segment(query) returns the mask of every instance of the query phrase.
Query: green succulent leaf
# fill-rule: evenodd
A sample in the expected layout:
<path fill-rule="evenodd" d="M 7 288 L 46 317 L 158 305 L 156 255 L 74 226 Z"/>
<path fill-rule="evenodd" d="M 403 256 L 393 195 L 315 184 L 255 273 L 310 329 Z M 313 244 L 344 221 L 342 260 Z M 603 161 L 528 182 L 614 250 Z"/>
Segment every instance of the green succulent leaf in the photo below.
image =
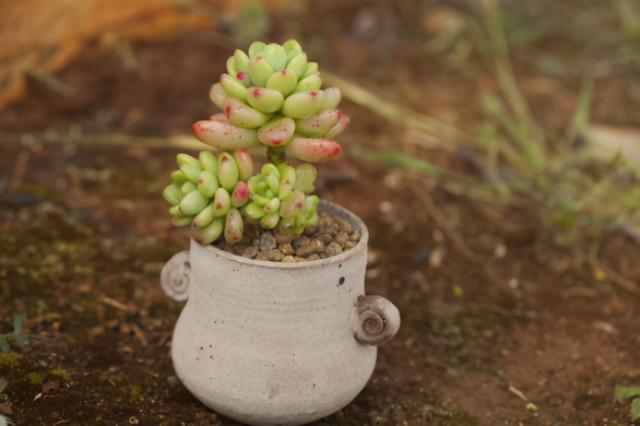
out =
<path fill-rule="evenodd" d="M 179 208 L 181 213 L 186 216 L 197 215 L 207 204 L 209 200 L 197 191 L 192 191 L 186 195 L 179 203 Z"/>
<path fill-rule="evenodd" d="M 260 219 L 260 224 L 262 228 L 267 229 L 272 229 L 276 227 L 277 226 L 280 219 L 280 216 L 278 212 L 274 212 L 266 214 Z"/>
<path fill-rule="evenodd" d="M 300 79 L 304 74 L 307 68 L 307 55 L 303 52 L 301 52 L 296 55 L 292 57 L 286 67 L 287 70 L 292 72 L 296 77 L 296 79 Z"/>
<path fill-rule="evenodd" d="M 312 90 L 314 91 L 298 92 L 288 96 L 283 105 L 282 111 L 285 116 L 295 119 L 307 119 L 314 115 L 320 108 L 323 103 L 324 97 L 323 91 L 319 90 Z"/>
<path fill-rule="evenodd" d="M 220 217 L 215 219 L 208 225 L 203 228 L 192 228 L 192 236 L 194 240 L 203 245 L 207 245 L 217 240 L 222 234 L 225 222 L 224 218 Z"/>
<path fill-rule="evenodd" d="M 266 46 L 267 45 L 263 42 L 259 41 L 254 41 L 250 46 L 248 50 L 248 55 L 250 59 L 253 59 L 259 55 Z"/>
<path fill-rule="evenodd" d="M 264 210 L 267 214 L 271 213 L 278 212 L 280 207 L 280 199 L 278 198 L 273 198 L 264 206 Z"/>
<path fill-rule="evenodd" d="M 171 184 L 166 186 L 162 193 L 164 198 L 169 204 L 174 205 L 178 204 L 182 198 L 183 195 L 179 188 L 175 184 Z"/>
<path fill-rule="evenodd" d="M 227 99 L 227 95 L 222 86 L 221 83 L 216 83 L 211 86 L 209 93 L 209 97 L 212 102 L 221 109 L 224 107 L 224 103 Z"/>
<path fill-rule="evenodd" d="M 270 43 L 261 51 L 260 55 L 264 57 L 267 60 L 273 71 L 279 71 L 283 69 L 287 63 L 287 54 L 284 48 L 280 45 L 276 43 Z"/>
<path fill-rule="evenodd" d="M 296 131 L 300 134 L 309 137 L 324 137 L 331 128 L 337 123 L 341 116 L 341 112 L 336 109 L 330 109 L 318 113 L 307 119 L 296 121 Z"/>
<path fill-rule="evenodd" d="M 278 91 L 273 89 L 258 87 L 253 87 L 248 90 L 247 98 L 249 105 L 263 113 L 274 113 L 280 109 L 284 101 L 283 95 Z"/>
<path fill-rule="evenodd" d="M 267 123 L 260 128 L 257 133 L 257 139 L 263 144 L 272 147 L 285 146 L 293 136 L 296 128 L 296 123 L 291 118 L 278 116 Z"/>
<path fill-rule="evenodd" d="M 195 158 L 187 154 L 182 153 L 178 153 L 176 157 L 176 161 L 179 167 L 185 164 L 189 164 L 194 166 L 196 167 L 200 167 L 200 165 L 199 161 Z"/>
<path fill-rule="evenodd" d="M 236 66 L 236 62 L 233 56 L 229 57 L 226 63 L 226 67 L 229 74 L 233 76 L 235 76 L 238 72 L 238 70 Z"/>
<path fill-rule="evenodd" d="M 201 228 L 208 226 L 214 220 L 215 216 L 215 211 L 213 203 L 209 203 L 196 215 L 192 222 L 192 225 Z"/>
<path fill-rule="evenodd" d="M 237 70 L 243 72 L 247 72 L 250 59 L 249 56 L 239 49 L 236 49 L 233 56 L 234 57 L 235 63 Z"/>
<path fill-rule="evenodd" d="M 198 190 L 203 196 L 207 198 L 211 198 L 219 187 L 218 179 L 214 174 L 207 170 L 202 171 L 197 182 Z"/>
<path fill-rule="evenodd" d="M 298 83 L 294 90 L 296 92 L 311 91 L 320 89 L 322 84 L 322 80 L 318 74 L 312 74 L 301 79 Z"/>
<path fill-rule="evenodd" d="M 197 186 L 192 182 L 190 181 L 186 181 L 188 182 L 183 183 L 181 187 L 180 188 L 183 195 L 185 195 L 197 190 Z"/>
<path fill-rule="evenodd" d="M 314 185 L 317 175 L 317 169 L 313 165 L 306 163 L 296 166 L 296 180 L 294 188 L 303 192 L 307 194 L 313 192 L 315 189 Z"/>
<path fill-rule="evenodd" d="M 285 218 L 292 218 L 302 211 L 304 203 L 305 196 L 303 192 L 298 190 L 294 190 L 281 204 L 280 215 Z"/>
<path fill-rule="evenodd" d="M 202 169 L 199 163 L 196 165 L 187 163 L 180 166 L 180 169 L 191 182 L 196 183 L 202 171 Z"/>
<path fill-rule="evenodd" d="M 228 99 L 233 98 L 237 99 L 241 101 L 245 101 L 247 94 L 247 89 L 244 84 L 228 74 L 222 74 L 220 78 L 220 83 L 222 88 Z"/>
<path fill-rule="evenodd" d="M 253 175 L 253 162 L 251 157 L 249 153 L 246 149 L 239 149 L 235 150 L 233 156 L 239 171 L 239 179 L 246 181 Z"/>
<path fill-rule="evenodd" d="M 238 181 L 235 186 L 233 191 L 231 195 L 231 202 L 233 207 L 238 208 L 242 207 L 246 203 L 249 198 L 249 190 L 246 183 L 242 181 Z"/>
<path fill-rule="evenodd" d="M 170 177 L 173 183 L 174 183 L 179 186 L 188 181 L 188 179 L 181 170 L 176 170 L 171 173 Z"/>
<path fill-rule="evenodd" d="M 252 220 L 257 220 L 266 214 L 263 208 L 263 207 L 254 202 L 247 204 L 244 209 L 244 212 L 247 217 Z"/>
<path fill-rule="evenodd" d="M 193 220 L 193 216 L 173 216 L 171 222 L 174 226 L 179 227 L 189 226 Z"/>
<path fill-rule="evenodd" d="M 236 208 L 232 208 L 227 215 L 224 228 L 224 237 L 226 241 L 232 244 L 239 242 L 242 238 L 244 227 L 243 221 L 242 217 L 240 213 Z"/>
<path fill-rule="evenodd" d="M 274 71 L 273 69 L 267 60 L 261 56 L 257 56 L 251 60 L 249 64 L 249 70 L 248 70 L 251 81 L 255 86 L 265 87 L 267 80 L 273 75 Z"/>
<path fill-rule="evenodd" d="M 302 48 L 298 41 L 294 40 L 295 39 L 291 39 L 283 43 L 283 47 L 287 55 L 288 60 L 289 60 L 299 53 L 302 52 Z"/>
<path fill-rule="evenodd" d="M 218 170 L 217 167 L 217 160 L 216 156 L 212 153 L 208 151 L 202 151 L 199 155 L 199 162 L 201 166 L 204 170 L 209 172 L 214 175 L 217 175 Z"/>
<path fill-rule="evenodd" d="M 275 175 L 279 180 L 280 174 L 280 173 L 276 165 L 275 165 L 271 163 L 265 163 L 262 168 L 261 171 L 262 176 L 266 177 L 269 175 Z"/>
<path fill-rule="evenodd" d="M 219 155 L 218 160 L 218 179 L 219 183 L 222 187 L 228 191 L 232 191 L 239 177 L 239 170 L 237 165 L 232 155 L 226 152 L 224 152 Z"/>
<path fill-rule="evenodd" d="M 215 217 L 221 217 L 227 214 L 231 206 L 231 198 L 229 192 L 224 188 L 218 188 L 215 194 L 213 203 L 214 211 L 213 213 Z"/>
<path fill-rule="evenodd" d="M 236 126 L 248 129 L 253 129 L 261 126 L 269 120 L 270 116 L 263 113 L 247 105 L 241 101 L 230 97 L 225 103 L 224 110 L 229 122 Z"/>
<path fill-rule="evenodd" d="M 225 122 L 214 120 L 204 120 L 196 122 L 193 126 L 194 133 L 199 140 L 207 144 L 226 150 L 245 148 L 257 145 L 259 145 L 255 130 L 251 129 L 245 129 Z"/>
<path fill-rule="evenodd" d="M 318 73 L 318 64 L 315 62 L 308 62 L 303 76 L 305 77 L 313 75 Z"/>
<path fill-rule="evenodd" d="M 324 89 L 324 98 L 320 110 L 323 111 L 335 108 L 338 106 L 341 100 L 341 90 L 335 87 L 331 87 Z"/>
<path fill-rule="evenodd" d="M 288 96 L 289 94 L 293 92 L 296 87 L 298 80 L 296 75 L 293 71 L 285 69 L 277 72 L 271 75 L 267 81 L 266 86 L 267 88 L 275 90 L 279 92 L 284 96 Z"/>

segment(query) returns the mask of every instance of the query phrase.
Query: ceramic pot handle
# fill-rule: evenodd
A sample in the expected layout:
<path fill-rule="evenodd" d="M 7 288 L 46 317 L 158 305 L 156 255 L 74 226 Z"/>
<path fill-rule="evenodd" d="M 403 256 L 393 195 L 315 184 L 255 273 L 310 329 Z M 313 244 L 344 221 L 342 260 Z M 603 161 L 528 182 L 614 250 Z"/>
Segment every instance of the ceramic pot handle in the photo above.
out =
<path fill-rule="evenodd" d="M 161 273 L 161 287 L 168 296 L 177 301 L 183 301 L 187 299 L 189 295 L 190 279 L 190 260 L 188 251 L 183 251 L 174 255 L 163 267 Z"/>
<path fill-rule="evenodd" d="M 360 343 L 378 346 L 384 343 L 394 337 L 398 330 L 401 322 L 399 311 L 391 302 L 380 296 L 360 296 L 357 301 L 356 305 L 357 313 L 353 326 L 355 337 Z"/>

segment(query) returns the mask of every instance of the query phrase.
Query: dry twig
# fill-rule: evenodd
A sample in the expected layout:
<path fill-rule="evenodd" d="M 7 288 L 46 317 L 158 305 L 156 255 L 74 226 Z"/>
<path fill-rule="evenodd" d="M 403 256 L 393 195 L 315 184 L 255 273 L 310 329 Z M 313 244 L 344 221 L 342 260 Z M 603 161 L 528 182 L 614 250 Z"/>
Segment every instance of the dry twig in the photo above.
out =
<path fill-rule="evenodd" d="M 596 260 L 596 267 L 602 270 L 610 280 L 612 283 L 637 296 L 640 296 L 640 286 L 627 278 L 611 269 L 600 262 Z"/>
<path fill-rule="evenodd" d="M 429 194 L 422 190 L 418 190 L 414 193 L 424 205 L 429 214 L 440 228 L 441 228 L 446 237 L 452 244 L 457 251 L 467 260 L 473 263 L 479 263 L 481 259 L 479 255 L 478 255 L 470 249 L 459 235 L 448 223 L 443 213 L 435 204 Z"/>
<path fill-rule="evenodd" d="M 107 296 L 105 296 L 100 299 L 103 303 L 112 307 L 119 310 L 130 313 L 133 313 L 137 311 L 136 307 L 131 305 L 125 304 L 121 302 Z"/>

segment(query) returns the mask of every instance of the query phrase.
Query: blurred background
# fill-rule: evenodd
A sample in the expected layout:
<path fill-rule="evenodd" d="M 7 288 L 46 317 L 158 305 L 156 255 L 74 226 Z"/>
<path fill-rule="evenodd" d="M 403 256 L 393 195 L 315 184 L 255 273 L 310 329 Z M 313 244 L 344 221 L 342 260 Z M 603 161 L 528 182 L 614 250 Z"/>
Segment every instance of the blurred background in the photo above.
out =
<path fill-rule="evenodd" d="M 161 194 L 178 151 L 195 152 L 204 148 L 190 133 L 192 123 L 216 112 L 207 95 L 236 46 L 245 50 L 252 40 L 279 41 L 296 38 L 319 67 L 325 86 L 339 86 L 352 124 L 340 138 L 344 157 L 319 168 L 319 195 L 349 208 L 365 220 L 372 236 L 367 277 L 368 291 L 391 298 L 404 314 L 400 336 L 382 349 L 374 379 L 352 405 L 318 424 L 446 425 L 504 424 L 627 424 L 640 414 L 640 403 L 615 392 L 616 386 L 640 385 L 640 248 L 640 3 L 636 0 L 439 0 L 318 0 L 302 1 L 268 0 L 24 0 L 0 3 L 0 414 L 21 424 L 234 424 L 206 410 L 178 383 L 169 360 L 169 341 L 180 307 L 162 295 L 157 280 L 164 261 L 187 246 L 188 232 L 172 227 Z"/>

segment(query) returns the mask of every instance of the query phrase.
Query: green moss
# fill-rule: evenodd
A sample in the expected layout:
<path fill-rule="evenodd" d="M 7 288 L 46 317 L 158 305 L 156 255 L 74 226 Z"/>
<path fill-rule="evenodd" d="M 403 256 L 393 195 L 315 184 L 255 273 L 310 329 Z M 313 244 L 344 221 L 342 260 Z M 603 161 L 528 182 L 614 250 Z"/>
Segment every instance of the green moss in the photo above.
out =
<path fill-rule="evenodd" d="M 142 393 L 140 387 L 136 385 L 132 385 L 130 388 L 129 396 L 130 402 L 134 402 L 138 401 L 142 399 Z"/>
<path fill-rule="evenodd" d="M 37 386 L 42 385 L 44 381 L 44 377 L 39 373 L 35 372 L 30 372 L 25 376 L 29 383 L 35 386 Z"/>
<path fill-rule="evenodd" d="M 13 352 L 9 352 L 7 353 L 0 353 L 0 367 L 3 367 L 12 369 L 18 367 L 22 358 L 20 354 Z"/>
<path fill-rule="evenodd" d="M 71 381 L 71 377 L 67 371 L 61 368 L 55 368 L 48 371 L 51 376 L 62 378 L 64 381 L 69 382 Z"/>

